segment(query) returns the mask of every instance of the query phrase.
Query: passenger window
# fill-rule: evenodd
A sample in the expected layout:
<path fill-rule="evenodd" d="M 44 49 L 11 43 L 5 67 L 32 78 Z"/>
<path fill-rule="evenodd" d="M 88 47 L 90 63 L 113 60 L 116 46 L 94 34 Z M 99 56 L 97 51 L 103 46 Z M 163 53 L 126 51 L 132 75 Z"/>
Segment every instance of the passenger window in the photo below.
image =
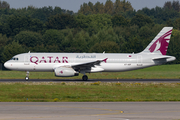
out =
<path fill-rule="evenodd" d="M 16 58 L 11 58 L 11 60 L 15 60 L 18 61 L 20 59 Z"/>

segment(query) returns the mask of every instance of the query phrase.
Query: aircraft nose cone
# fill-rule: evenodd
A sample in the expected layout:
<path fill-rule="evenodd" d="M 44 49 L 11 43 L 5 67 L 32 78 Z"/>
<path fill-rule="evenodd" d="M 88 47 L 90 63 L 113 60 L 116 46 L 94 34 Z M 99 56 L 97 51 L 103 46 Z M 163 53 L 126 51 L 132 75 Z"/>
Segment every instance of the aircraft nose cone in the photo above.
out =
<path fill-rule="evenodd" d="M 8 69 L 10 68 L 10 63 L 6 62 L 5 61 L 4 67 Z"/>

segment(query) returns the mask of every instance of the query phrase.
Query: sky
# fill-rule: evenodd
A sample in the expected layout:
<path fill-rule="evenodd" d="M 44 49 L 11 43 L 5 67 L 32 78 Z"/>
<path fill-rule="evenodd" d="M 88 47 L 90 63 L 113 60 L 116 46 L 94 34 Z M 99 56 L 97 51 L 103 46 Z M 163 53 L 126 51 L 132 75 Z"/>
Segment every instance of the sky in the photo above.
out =
<path fill-rule="evenodd" d="M 57 6 L 63 8 L 61 9 L 72 10 L 74 12 L 78 12 L 79 8 L 80 10 L 80 5 L 84 3 L 88 3 L 89 1 L 95 4 L 98 1 L 105 4 L 106 0 L 2 0 L 0 1 L 5 1 L 9 3 L 11 8 L 21 8 L 25 7 L 32 6 L 39 8 L 46 6 L 53 6 L 53 7 Z M 155 8 L 156 6 L 163 7 L 165 2 L 170 1 L 174 1 L 172 0 L 127 0 L 125 1 L 129 1 L 134 9 L 137 10 L 141 9 L 145 7 L 151 8 Z M 110 0 L 114 2 L 116 1 L 114 0 Z"/>

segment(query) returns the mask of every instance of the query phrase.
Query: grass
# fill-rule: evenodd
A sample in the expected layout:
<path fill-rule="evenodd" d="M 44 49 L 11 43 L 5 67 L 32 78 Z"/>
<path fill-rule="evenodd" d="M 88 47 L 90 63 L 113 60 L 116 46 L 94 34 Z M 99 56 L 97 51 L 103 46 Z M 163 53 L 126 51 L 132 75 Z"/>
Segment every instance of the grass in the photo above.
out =
<path fill-rule="evenodd" d="M 123 101 L 180 101 L 180 83 L 103 83 L 99 82 L 93 83 L 76 83 L 74 82 L 62 83 L 46 82 L 42 83 L 34 82 L 28 83 L 30 82 L 26 82 L 22 83 L 0 83 L 0 102 L 96 102 L 100 101 L 107 102 L 112 101 L 110 102 Z"/>
<path fill-rule="evenodd" d="M 95 73 L 87 74 L 90 80 L 91 79 L 180 79 L 180 64 L 176 64 L 178 65 L 166 65 L 156 66 L 148 68 L 138 70 L 123 72 L 112 72 L 106 73 L 108 72 L 102 73 Z M 73 79 L 71 78 L 57 77 L 54 76 L 54 72 L 30 72 L 30 79 Z M 0 71 L 0 79 L 24 79 L 26 74 L 25 72 L 17 71 Z M 73 78 L 74 79 L 81 79 L 82 77 L 82 75 L 78 76 Z"/>
<path fill-rule="evenodd" d="M 0 83 L 0 102 L 91 102 L 104 101 L 102 102 L 115 101 L 180 101 L 180 83 L 105 83 L 97 82 L 93 83 L 87 82 L 78 82 L 80 83 L 72 82 L 65 83 L 65 82 L 60 83 L 50 82 L 34 82 L 14 83 L 10 83 L 6 82 L 4 83 Z M 151 78 L 160 79 L 180 79 L 180 65 L 163 65 L 161 66 L 156 66 L 144 69 L 126 72 L 110 73 L 96 73 L 88 75 L 90 79 L 153 79 Z M 25 76 L 25 72 L 11 71 L 0 71 L 0 79 L 24 79 Z M 30 79 L 67 79 L 65 78 L 59 78 L 55 77 L 53 72 L 31 72 Z M 81 79 L 81 76 L 77 77 L 74 77 L 74 79 Z"/>

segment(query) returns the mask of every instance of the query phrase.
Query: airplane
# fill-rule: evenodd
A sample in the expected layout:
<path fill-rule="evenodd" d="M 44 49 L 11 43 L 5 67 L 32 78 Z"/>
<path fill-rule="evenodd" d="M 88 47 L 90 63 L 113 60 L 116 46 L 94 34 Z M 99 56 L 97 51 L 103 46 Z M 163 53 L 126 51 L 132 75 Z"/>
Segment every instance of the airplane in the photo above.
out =
<path fill-rule="evenodd" d="M 26 71 L 27 73 L 25 79 L 25 80 L 29 80 L 29 71 L 45 71 L 54 72 L 56 77 L 69 77 L 78 76 L 80 73 L 83 74 L 82 80 L 86 81 L 89 77 L 85 74 L 87 73 L 104 72 L 119 72 L 140 69 L 157 65 L 165 64 L 164 63 L 173 61 L 176 59 L 174 56 L 170 56 L 166 55 L 173 27 L 164 27 L 158 34 L 151 42 L 142 52 L 138 53 L 104 53 L 106 52 L 100 53 L 31 53 L 27 53 L 19 54 L 15 56 L 10 60 L 6 62 L 5 63 L 4 65 L 7 69 L 21 71 Z"/>

